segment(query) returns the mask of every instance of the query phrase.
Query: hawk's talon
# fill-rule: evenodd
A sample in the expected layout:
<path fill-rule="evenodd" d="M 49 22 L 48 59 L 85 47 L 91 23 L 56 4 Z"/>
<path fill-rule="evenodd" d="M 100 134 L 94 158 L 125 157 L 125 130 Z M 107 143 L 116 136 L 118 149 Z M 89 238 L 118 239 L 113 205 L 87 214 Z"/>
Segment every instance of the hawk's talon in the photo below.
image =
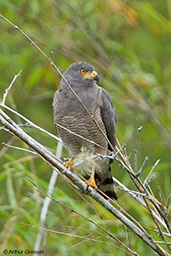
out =
<path fill-rule="evenodd" d="M 73 155 L 68 161 L 63 164 L 63 166 L 67 168 L 71 168 L 74 163 L 73 161 L 74 159 Z"/>
<path fill-rule="evenodd" d="M 97 189 L 97 185 L 96 184 L 94 178 L 90 177 L 89 179 L 84 182 L 89 186 L 94 187 L 92 188 Z"/>
<path fill-rule="evenodd" d="M 89 186 L 94 187 L 92 188 L 97 189 L 97 186 L 94 178 L 95 174 L 95 164 L 93 161 L 92 167 L 92 171 L 91 175 L 89 179 L 84 182 Z"/>

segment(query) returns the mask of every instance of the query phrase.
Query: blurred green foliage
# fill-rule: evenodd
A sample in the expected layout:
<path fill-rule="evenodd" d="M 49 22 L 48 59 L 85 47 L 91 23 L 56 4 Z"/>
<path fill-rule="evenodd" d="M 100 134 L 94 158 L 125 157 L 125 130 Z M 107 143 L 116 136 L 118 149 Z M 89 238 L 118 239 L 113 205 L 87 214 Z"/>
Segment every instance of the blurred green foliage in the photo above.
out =
<path fill-rule="evenodd" d="M 158 0 L 144 1 L 134 0 L 130 1 L 108 0 L 95 1 L 88 0 L 76 1 L 42 0 L 38 1 L 0 0 L 0 12 L 17 25 L 33 39 L 47 55 L 51 57 L 62 72 L 73 62 L 82 60 L 90 62 L 97 68 L 100 75 L 100 84 L 109 92 L 118 114 L 117 135 L 121 142 L 128 141 L 127 151 L 134 167 L 134 150 L 136 142 L 137 128 L 142 125 L 143 129 L 140 136 L 138 156 L 138 168 L 142 163 L 145 156 L 149 156 L 148 162 L 141 176 L 143 180 L 157 159 L 161 159 L 160 163 L 156 168 L 151 184 L 156 197 L 158 198 L 157 188 L 159 184 L 165 199 L 168 195 L 171 185 L 171 154 L 170 150 L 171 140 L 170 134 L 171 114 L 171 10 L 171 2 Z M 53 95 L 59 84 L 60 77 L 43 56 L 16 30 L 0 18 L 0 99 L 13 78 L 22 68 L 22 73 L 15 83 L 8 96 L 7 103 L 35 123 L 53 133 L 56 132 L 53 124 L 52 107 Z M 52 171 L 46 164 L 36 157 L 31 156 L 27 153 L 12 149 L 4 150 L 4 146 L 0 144 L 0 216 L 1 244 L 7 248 L 22 249 L 33 249 L 38 230 L 21 225 L 22 221 L 38 226 L 42 202 L 37 191 L 24 177 L 28 177 L 46 191 Z M 101 207 L 93 202 L 93 209 L 81 199 L 63 179 L 59 176 L 53 196 L 86 216 L 106 226 L 118 238 L 127 244 L 125 230 L 121 223 L 115 219 Z M 122 251 L 112 245 L 88 241 L 81 241 L 77 238 L 48 233 L 45 248 L 43 244 L 40 249 L 46 249 L 46 255 L 127 255 Z M 48 212 L 46 227 L 51 229 L 85 236 L 92 232 L 101 230 L 74 214 L 65 210 L 53 202 Z M 151 218 L 139 205 L 124 192 L 118 191 L 119 204 L 130 213 L 141 223 L 147 227 L 151 227 Z M 129 243 L 131 247 L 141 255 L 153 255 L 149 248 L 138 238 L 132 239 L 133 234 L 127 229 Z M 31 128 L 24 128 L 28 133 L 55 152 L 56 141 L 49 137 Z M 113 174 L 127 186 L 134 189 L 135 188 L 125 170 L 119 168 L 116 161 L 113 165 Z M 0 143 L 5 142 L 18 146 L 27 148 L 24 143 L 0 130 Z M 103 242 L 109 243 L 108 239 L 102 238 Z M 97 216 L 96 211 L 100 212 L 101 218 Z M 18 117 L 14 117 L 17 122 L 21 122 Z M 97 240 L 98 234 L 91 236 Z"/>

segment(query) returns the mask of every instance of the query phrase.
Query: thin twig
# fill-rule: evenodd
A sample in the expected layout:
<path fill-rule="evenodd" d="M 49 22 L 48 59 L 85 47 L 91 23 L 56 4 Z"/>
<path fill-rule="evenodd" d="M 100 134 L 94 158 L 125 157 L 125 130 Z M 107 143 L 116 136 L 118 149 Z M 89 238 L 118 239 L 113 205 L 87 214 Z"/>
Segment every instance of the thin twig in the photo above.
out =
<path fill-rule="evenodd" d="M 153 231 L 159 233 L 159 230 L 157 229 L 149 228 L 147 227 L 145 228 Z M 171 234 L 165 232 L 161 232 L 164 233 L 162 234 L 169 237 L 170 238 L 171 238 Z"/>
<path fill-rule="evenodd" d="M 145 190 L 145 192 L 149 197 L 150 202 L 154 205 L 157 210 L 163 218 L 165 217 L 163 213 L 158 206 L 154 200 L 154 197 L 151 196 L 147 189 L 138 177 L 136 177 L 135 175 L 136 179 L 140 185 L 140 187 L 138 186 L 133 178 L 134 176 L 134 172 L 132 169 L 130 164 L 128 160 L 128 157 L 124 158 L 126 157 L 122 154 L 121 155 L 122 157 L 126 163 L 126 168 L 128 172 L 130 175 L 130 177 L 136 186 L 139 190 L 140 192 L 144 192 Z M 160 228 L 157 222 L 156 221 L 152 211 L 146 199 L 144 197 L 144 200 L 148 210 L 158 229 L 160 230 Z M 170 232 L 170 227 L 168 222 L 165 218 L 164 220 L 166 225 L 166 228 L 167 232 Z M 164 237 L 161 233 L 163 240 L 164 238 Z"/>
<path fill-rule="evenodd" d="M 171 242 L 158 241 L 155 241 L 155 243 L 168 245 L 171 245 Z"/>
<path fill-rule="evenodd" d="M 139 176 L 144 168 L 145 165 L 149 158 L 147 157 L 149 156 L 146 156 L 139 170 L 135 175 L 137 176 L 135 177 L 139 177 Z"/>
<path fill-rule="evenodd" d="M 144 193 L 139 192 L 135 191 L 125 188 L 118 188 L 119 190 L 128 192 L 129 194 L 132 193 L 136 195 L 136 196 L 140 196 L 148 198 L 148 196 Z"/>
<path fill-rule="evenodd" d="M 158 164 L 160 161 L 160 159 L 158 159 L 153 166 L 146 178 L 143 185 L 146 186 L 147 184 L 148 183 L 149 183 L 151 175 L 155 168 Z"/>
<path fill-rule="evenodd" d="M 140 126 L 137 130 L 137 131 L 136 146 L 134 150 L 134 166 L 136 174 L 138 170 L 137 162 L 138 160 L 138 149 L 139 139 L 140 133 L 142 129 L 142 126 Z"/>
<path fill-rule="evenodd" d="M 163 234 L 162 230 L 159 225 L 155 218 L 154 217 L 152 213 L 152 211 L 149 205 L 146 200 L 147 199 L 144 199 L 148 208 L 149 213 L 150 213 L 153 220 L 159 232 L 159 234 L 163 240 L 163 241 L 167 243 L 167 241 Z M 167 226 L 167 223 L 165 219 L 164 220 Z M 171 249 L 169 245 L 168 244 L 168 248 Z"/>
<path fill-rule="evenodd" d="M 8 150 L 7 147 L 3 147 L 0 152 L 0 159 L 2 157 L 4 153 Z M 16 138 L 15 136 L 11 136 L 7 143 L 9 145 L 13 143 Z M 5 130 L 7 131 L 6 128 Z"/>
<path fill-rule="evenodd" d="M 22 70 L 20 70 L 18 74 L 15 75 L 8 88 L 6 89 L 4 94 L 3 97 L 1 104 L 4 105 L 5 105 L 5 103 L 8 93 L 10 90 L 12 86 L 17 78 L 18 77 L 21 75 Z"/>
<path fill-rule="evenodd" d="M 37 125 L 28 119 L 24 116 L 19 113 L 13 109 L 7 106 L 8 105 L 2 105 L 0 102 L 0 107 L 4 107 L 2 108 L 6 109 L 14 114 L 18 116 L 25 121 L 26 121 L 27 125 L 27 126 L 35 128 L 39 130 L 44 133 L 53 138 L 59 142 L 63 143 L 62 142 L 62 140 L 60 138 L 53 134 L 41 127 Z M 20 124 L 19 126 L 21 126 Z"/>
<path fill-rule="evenodd" d="M 130 177 L 139 191 L 143 193 L 145 192 L 149 197 L 150 202 L 152 203 L 157 210 L 160 215 L 164 218 L 165 218 L 165 216 L 161 210 L 156 203 L 153 196 L 151 196 L 148 190 L 141 180 L 140 180 L 138 176 L 137 178 L 135 174 L 134 176 L 134 172 L 130 164 L 127 156 L 126 156 L 122 153 L 120 153 L 121 157 L 123 158 L 124 162 L 119 158 L 117 159 L 128 172 L 130 176 Z M 166 219 L 164 219 L 166 225 L 165 228 L 167 232 L 170 232 L 170 226 Z M 153 218 L 154 218 L 153 214 L 147 202 L 144 197 L 144 199 L 147 207 L 152 217 Z M 120 147 L 120 144 L 118 140 L 117 140 L 118 143 Z M 134 179 L 135 177 L 136 179 L 136 180 Z M 138 181 L 139 185 L 137 183 Z"/>
<path fill-rule="evenodd" d="M 4 142 L 2 142 L 2 146 L 3 145 L 6 147 L 15 149 L 23 151 L 30 153 L 34 155 L 37 155 L 37 153 L 33 151 L 23 148 L 15 146 L 10 145 Z"/>
<path fill-rule="evenodd" d="M 78 238 L 81 239 L 85 239 L 90 241 L 99 242 L 105 243 L 105 242 L 98 240 L 90 238 L 83 236 L 85 237 L 69 233 L 67 233 L 59 231 L 53 230 L 39 226 L 32 225 L 28 223 L 21 222 L 21 224 L 26 225 L 24 226 L 29 226 L 35 228 L 36 228 L 43 231 L 50 232 L 62 235 L 65 235 Z"/>
<path fill-rule="evenodd" d="M 113 178 L 114 182 L 118 184 L 123 190 L 124 188 L 126 192 L 127 191 L 130 195 L 131 196 L 136 200 L 144 207 L 147 209 L 147 207 L 143 200 L 138 196 L 135 194 L 124 185 L 114 177 Z M 153 215 L 162 226 L 167 230 L 168 230 L 166 225 L 162 218 L 152 210 L 152 213 Z"/>

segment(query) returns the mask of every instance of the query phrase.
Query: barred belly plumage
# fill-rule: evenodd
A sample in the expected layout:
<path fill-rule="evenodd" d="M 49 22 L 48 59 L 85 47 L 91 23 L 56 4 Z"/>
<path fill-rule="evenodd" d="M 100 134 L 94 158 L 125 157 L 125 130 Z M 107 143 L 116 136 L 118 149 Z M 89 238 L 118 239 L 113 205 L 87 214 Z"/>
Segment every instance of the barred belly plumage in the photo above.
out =
<path fill-rule="evenodd" d="M 107 150 L 107 142 L 103 135 L 99 130 L 97 126 L 91 118 L 87 118 L 87 112 L 85 115 L 81 115 L 77 114 L 76 116 L 67 116 L 63 117 L 59 115 L 58 116 L 55 121 L 56 121 L 57 131 L 58 129 L 59 134 L 62 139 L 64 144 L 69 151 L 70 155 L 76 156 L 74 155 L 76 155 L 80 152 L 82 147 L 84 147 L 89 151 L 93 153 L 103 153 L 105 154 Z M 95 114 L 95 118 L 103 131 L 106 134 L 105 128 L 103 123 L 100 117 L 99 109 Z M 96 150 L 94 144 L 87 141 L 86 139 L 87 139 L 101 146 L 101 148 L 96 146 Z M 74 133 L 81 136 L 77 136 L 72 133 Z M 63 126 L 64 128 L 61 127 Z"/>

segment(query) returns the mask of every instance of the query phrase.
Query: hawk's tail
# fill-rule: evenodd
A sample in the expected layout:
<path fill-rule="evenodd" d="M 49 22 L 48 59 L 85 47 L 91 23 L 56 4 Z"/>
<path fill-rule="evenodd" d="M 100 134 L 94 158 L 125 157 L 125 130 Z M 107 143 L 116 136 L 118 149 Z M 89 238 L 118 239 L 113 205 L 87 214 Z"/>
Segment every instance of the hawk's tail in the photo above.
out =
<path fill-rule="evenodd" d="M 107 172 L 103 173 L 103 175 L 102 176 L 97 173 L 95 175 L 95 180 L 98 187 L 104 194 L 101 194 L 104 196 L 105 193 L 108 197 L 113 198 L 116 200 L 118 200 L 118 198 L 116 194 L 115 189 L 114 182 L 112 178 L 112 174 L 110 166 L 109 167 L 109 168 Z"/>

